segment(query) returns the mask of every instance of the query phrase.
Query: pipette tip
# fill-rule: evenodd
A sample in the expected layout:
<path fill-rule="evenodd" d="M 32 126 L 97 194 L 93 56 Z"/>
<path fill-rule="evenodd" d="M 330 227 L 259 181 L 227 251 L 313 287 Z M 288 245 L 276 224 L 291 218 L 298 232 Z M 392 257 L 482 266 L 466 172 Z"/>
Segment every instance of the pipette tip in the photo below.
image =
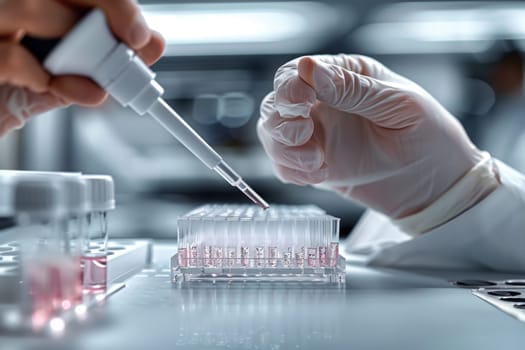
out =
<path fill-rule="evenodd" d="M 241 191 L 247 196 L 247 197 L 264 210 L 268 209 L 270 207 L 268 203 L 257 193 L 250 187 L 246 186 L 247 187 Z"/>

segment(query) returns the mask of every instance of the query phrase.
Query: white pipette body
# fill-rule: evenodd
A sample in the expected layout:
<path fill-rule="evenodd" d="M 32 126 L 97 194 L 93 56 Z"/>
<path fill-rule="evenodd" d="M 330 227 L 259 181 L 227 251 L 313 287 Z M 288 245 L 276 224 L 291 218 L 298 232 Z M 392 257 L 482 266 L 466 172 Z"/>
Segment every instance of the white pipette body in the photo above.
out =
<path fill-rule="evenodd" d="M 163 89 L 154 79 L 155 75 L 133 51 L 114 37 L 107 24 L 104 14 L 96 8 L 88 14 L 63 38 L 44 61 L 44 67 L 52 73 L 57 75 L 64 74 L 72 74 L 90 77 L 103 88 L 124 107 L 128 106 L 140 115 L 148 114 L 156 120 L 189 150 L 206 165 L 218 173 L 233 186 L 240 190 L 253 201 L 264 209 L 269 207 L 266 201 L 248 186 L 242 179 L 222 158 L 213 148 L 209 145 L 162 99 Z"/>

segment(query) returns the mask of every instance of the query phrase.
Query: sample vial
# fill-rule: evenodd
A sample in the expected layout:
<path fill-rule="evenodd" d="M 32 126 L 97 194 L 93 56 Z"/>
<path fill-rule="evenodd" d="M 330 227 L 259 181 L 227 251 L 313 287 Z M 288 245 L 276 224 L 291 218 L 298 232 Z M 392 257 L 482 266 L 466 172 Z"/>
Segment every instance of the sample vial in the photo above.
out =
<path fill-rule="evenodd" d="M 252 223 L 251 218 L 247 217 L 242 217 L 239 222 L 240 234 L 239 242 L 240 246 L 240 265 L 243 267 L 250 267 L 250 246 L 249 248 L 250 241 L 250 237 L 252 229 Z"/>
<path fill-rule="evenodd" d="M 329 267 L 333 267 L 337 266 L 339 258 L 339 244 L 338 235 L 336 235 L 333 231 L 333 227 L 330 227 L 332 234 L 331 239 L 329 245 Z"/>
<path fill-rule="evenodd" d="M 201 241 L 200 228 L 201 222 L 199 218 L 192 218 L 187 221 L 187 234 L 182 234 L 178 236 L 184 241 L 179 241 L 182 245 L 179 246 L 179 249 L 188 248 L 189 250 L 189 266 L 193 267 L 202 266 L 202 255 L 199 255 L 199 245 Z M 194 233 L 193 235 L 189 234 L 190 232 Z M 181 224 L 185 224 L 185 222 L 181 222 Z"/>
<path fill-rule="evenodd" d="M 89 211 L 86 217 L 86 242 L 83 253 L 82 258 L 84 274 L 83 286 L 85 291 L 91 293 L 105 292 L 107 285 L 107 271 L 108 239 L 109 237 L 107 219 L 107 213 L 115 208 L 115 203 L 114 184 L 111 176 L 99 175 L 87 175 L 81 177 L 87 182 L 88 192 Z"/>
<path fill-rule="evenodd" d="M 305 220 L 299 219 L 294 220 L 293 236 L 294 248 L 294 262 L 295 266 L 300 268 L 304 267 L 305 259 L 305 244 L 304 235 L 308 233 L 309 223 Z"/>
<path fill-rule="evenodd" d="M 76 281 L 74 286 L 75 290 L 75 300 L 68 305 L 70 309 L 75 305 L 81 303 L 83 298 L 84 264 L 82 257 L 84 247 L 87 242 L 85 232 L 86 227 L 85 218 L 88 212 L 87 183 L 80 175 L 62 175 L 62 181 L 65 193 L 66 218 L 64 222 L 65 226 L 63 229 L 66 234 L 65 239 L 69 240 L 63 245 L 68 249 L 67 253 L 77 266 Z"/>
<path fill-rule="evenodd" d="M 226 250 L 225 261 L 225 266 L 232 267 L 236 266 L 238 263 L 238 256 L 237 249 L 239 233 L 239 225 L 238 227 L 239 218 L 236 214 L 232 217 L 228 218 L 226 222 L 225 233 L 226 238 L 225 243 Z"/>
<path fill-rule="evenodd" d="M 179 248 L 178 249 L 178 253 L 179 265 L 182 267 L 187 267 L 188 265 L 188 253 L 187 248 L 183 247 Z"/>
<path fill-rule="evenodd" d="M 277 267 L 278 263 L 279 255 L 279 250 L 278 245 L 282 239 L 280 230 L 279 229 L 279 223 L 278 218 L 272 215 L 268 219 L 266 223 L 267 227 L 265 234 L 265 239 L 267 250 L 267 263 L 269 267 Z"/>
<path fill-rule="evenodd" d="M 78 280 L 79 264 L 70 256 L 70 241 L 65 230 L 67 217 L 65 190 L 59 177 L 37 176 L 33 177 L 20 178 L 16 181 L 14 195 L 14 205 L 16 212 L 16 219 L 19 232 L 21 252 L 22 288 L 22 311 L 29 318 L 32 329 L 39 332 L 54 315 L 70 308 L 76 299 L 76 284 Z"/>

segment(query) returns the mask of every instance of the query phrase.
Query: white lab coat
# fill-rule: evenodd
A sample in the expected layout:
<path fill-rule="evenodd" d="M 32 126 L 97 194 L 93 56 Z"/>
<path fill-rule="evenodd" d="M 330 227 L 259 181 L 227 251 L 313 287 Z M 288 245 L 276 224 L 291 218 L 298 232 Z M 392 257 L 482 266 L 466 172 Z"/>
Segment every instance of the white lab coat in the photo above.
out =
<path fill-rule="evenodd" d="M 346 251 L 368 255 L 367 261 L 369 265 L 403 268 L 424 268 L 474 270 L 492 270 L 510 272 L 525 272 L 525 176 L 501 162 L 496 161 L 500 173 L 501 185 L 485 199 L 464 213 L 447 223 L 433 230 L 414 238 L 402 232 L 385 216 L 373 211 L 367 211 L 356 226 L 346 243 Z"/>

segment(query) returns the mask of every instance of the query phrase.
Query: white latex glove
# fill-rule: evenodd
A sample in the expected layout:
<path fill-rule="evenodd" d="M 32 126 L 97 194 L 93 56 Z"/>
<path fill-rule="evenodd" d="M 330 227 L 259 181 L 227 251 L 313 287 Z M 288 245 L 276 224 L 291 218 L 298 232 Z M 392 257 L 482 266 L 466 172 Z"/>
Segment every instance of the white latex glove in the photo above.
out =
<path fill-rule="evenodd" d="M 30 117 L 54 108 L 65 106 L 67 104 L 51 94 L 39 94 L 25 88 L 19 88 L 5 85 L 0 87 L 0 137 L 12 129 L 18 129 L 22 127 Z"/>
<path fill-rule="evenodd" d="M 275 76 L 274 89 L 263 101 L 257 131 L 263 146 L 274 163 L 277 175 L 282 181 L 303 185 L 309 184 L 332 190 L 396 219 L 417 213 L 430 205 L 482 159 L 482 153 L 471 142 L 459 122 L 423 89 L 413 82 L 391 71 L 371 58 L 353 55 L 324 55 L 296 59 L 279 68 Z"/>

